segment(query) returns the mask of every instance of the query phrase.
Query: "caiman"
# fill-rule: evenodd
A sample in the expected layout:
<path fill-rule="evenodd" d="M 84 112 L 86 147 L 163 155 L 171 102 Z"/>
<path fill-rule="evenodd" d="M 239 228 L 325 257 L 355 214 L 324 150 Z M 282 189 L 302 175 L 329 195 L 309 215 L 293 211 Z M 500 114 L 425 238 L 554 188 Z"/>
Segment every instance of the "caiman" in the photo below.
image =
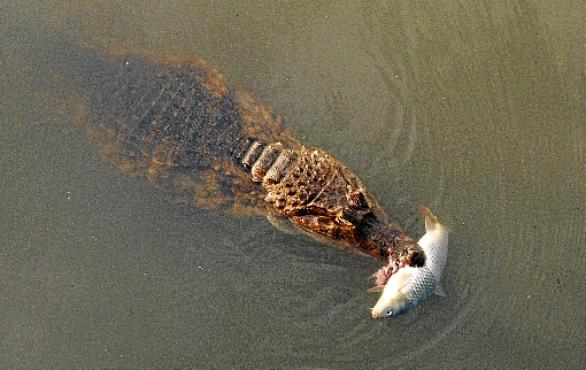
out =
<path fill-rule="evenodd" d="M 264 214 L 275 224 L 287 224 L 346 249 L 377 258 L 386 265 L 377 273 L 377 284 L 382 285 L 399 266 L 424 266 L 426 252 L 393 221 L 371 195 L 357 175 L 323 149 L 304 146 L 287 130 L 282 127 L 280 118 L 244 89 L 230 87 L 219 72 L 203 60 L 164 56 L 146 52 L 135 53 L 80 46 L 69 40 L 66 45 L 51 50 L 49 60 L 43 62 L 61 79 L 71 83 L 79 94 L 78 121 L 97 145 L 102 156 L 122 172 L 143 177 L 154 183 L 173 187 L 198 206 L 234 214 Z"/>

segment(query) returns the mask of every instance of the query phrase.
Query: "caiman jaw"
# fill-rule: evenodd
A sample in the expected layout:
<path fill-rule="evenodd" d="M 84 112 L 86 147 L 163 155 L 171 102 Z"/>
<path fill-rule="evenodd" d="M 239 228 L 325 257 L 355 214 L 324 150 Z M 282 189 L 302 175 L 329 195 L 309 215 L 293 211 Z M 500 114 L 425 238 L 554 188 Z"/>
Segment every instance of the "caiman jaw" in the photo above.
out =
<path fill-rule="evenodd" d="M 425 263 L 426 258 L 425 253 L 421 247 L 417 243 L 413 242 L 408 245 L 407 248 L 402 251 L 398 257 L 399 261 L 406 266 L 417 267 L 422 267 Z"/>
<path fill-rule="evenodd" d="M 406 266 L 414 266 L 413 260 L 411 256 L 412 255 L 408 255 L 406 256 L 405 256 L 400 259 L 400 263 Z"/>
<path fill-rule="evenodd" d="M 422 267 L 425 263 L 425 255 L 422 249 L 416 244 L 408 248 L 406 254 L 403 253 L 395 258 L 390 254 L 387 258 L 387 264 L 379 269 L 373 276 L 375 279 L 375 285 L 380 286 L 385 285 L 391 276 L 397 272 L 401 268 L 405 266 Z"/>
<path fill-rule="evenodd" d="M 410 247 L 408 250 L 408 254 L 406 258 L 401 261 L 406 265 L 412 266 L 415 267 L 421 267 L 425 264 L 426 258 L 425 253 L 421 248 L 420 246 L 416 244 L 415 247 Z"/>

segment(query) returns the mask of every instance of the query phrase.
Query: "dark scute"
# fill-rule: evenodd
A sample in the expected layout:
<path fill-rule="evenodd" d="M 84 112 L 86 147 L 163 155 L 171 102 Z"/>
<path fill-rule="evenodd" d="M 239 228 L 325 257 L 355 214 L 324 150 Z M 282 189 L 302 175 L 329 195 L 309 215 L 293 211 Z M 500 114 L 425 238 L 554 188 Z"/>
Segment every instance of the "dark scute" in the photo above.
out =
<path fill-rule="evenodd" d="M 174 154 L 174 160 L 180 168 L 206 168 L 213 162 L 230 155 L 241 130 L 239 109 L 234 100 L 234 92 L 230 92 L 219 98 L 213 96 L 204 83 L 205 73 L 194 66 L 188 65 L 178 69 L 162 63 L 155 63 L 141 56 L 133 56 L 128 58 L 113 57 L 94 69 L 89 88 L 90 108 L 88 113 L 91 120 L 103 128 L 110 128 L 117 131 L 125 125 L 124 142 L 128 156 L 142 155 L 145 151 L 149 152 L 157 145 Z M 145 148 L 144 138 L 150 138 L 147 145 L 153 148 Z"/>
<path fill-rule="evenodd" d="M 423 251 L 419 252 L 415 251 L 417 252 L 413 252 L 411 256 L 411 262 L 413 266 L 421 267 L 424 266 L 426 259 L 425 254 Z"/>

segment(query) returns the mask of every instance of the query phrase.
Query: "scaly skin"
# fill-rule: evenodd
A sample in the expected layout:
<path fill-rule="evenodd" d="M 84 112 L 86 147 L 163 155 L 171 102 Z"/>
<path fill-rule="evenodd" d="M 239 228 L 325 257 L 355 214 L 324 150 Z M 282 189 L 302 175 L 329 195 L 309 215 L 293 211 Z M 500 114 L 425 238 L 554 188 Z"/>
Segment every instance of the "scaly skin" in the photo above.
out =
<path fill-rule="evenodd" d="M 263 186 L 266 192 L 265 200 L 271 213 L 287 217 L 294 224 L 302 229 L 325 236 L 333 240 L 338 241 L 351 248 L 366 252 L 376 258 L 397 260 L 404 264 L 421 266 L 424 262 L 424 255 L 419 246 L 394 223 L 390 219 L 366 189 L 361 180 L 350 170 L 326 152 L 320 149 L 300 147 L 295 151 L 300 158 L 279 183 L 263 182 Z"/>
<path fill-rule="evenodd" d="M 424 252 L 381 208 L 355 174 L 325 151 L 301 145 L 293 135 L 281 127 L 279 118 L 244 90 L 230 88 L 216 70 L 200 59 L 190 59 L 114 50 L 102 51 L 65 42 L 53 49 L 65 51 L 64 56 L 48 62 L 60 77 L 59 82 L 69 79 L 76 94 L 78 122 L 96 142 L 104 158 L 123 172 L 145 177 L 150 181 L 176 190 L 180 199 L 191 200 L 200 207 L 222 210 L 235 214 L 263 214 L 288 220 L 300 229 L 314 235 L 318 235 L 338 246 L 372 256 L 390 264 L 397 263 L 421 266 L 425 261 Z"/>

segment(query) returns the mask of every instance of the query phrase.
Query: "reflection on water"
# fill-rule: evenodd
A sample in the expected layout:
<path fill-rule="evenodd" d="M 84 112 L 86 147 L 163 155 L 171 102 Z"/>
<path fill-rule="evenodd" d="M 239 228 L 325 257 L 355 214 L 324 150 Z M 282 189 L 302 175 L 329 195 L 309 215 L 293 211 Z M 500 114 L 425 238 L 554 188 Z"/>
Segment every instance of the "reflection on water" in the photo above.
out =
<path fill-rule="evenodd" d="M 0 217 L 0 295 L 3 366 L 19 368 L 84 367 L 349 367 L 577 367 L 583 362 L 585 233 L 584 97 L 583 6 L 539 4 L 446 2 L 435 6 L 396 2 L 296 5 L 223 3 L 194 5 L 189 0 L 168 5 L 130 1 L 113 5 L 82 6 L 62 0 L 49 6 L 31 1 L 7 6 L 2 42 L 1 140 Z M 72 124 L 71 112 L 39 85 L 21 49 L 22 24 L 38 23 L 45 29 L 73 35 L 92 45 L 154 49 L 166 54 L 199 55 L 224 72 L 229 82 L 246 86 L 274 108 L 303 142 L 325 148 L 356 171 L 383 205 L 417 238 L 424 230 L 417 206 L 424 202 L 453 227 L 444 284 L 449 296 L 433 299 L 405 317 L 373 322 L 367 310 L 377 299 L 366 292 L 375 263 L 301 237 L 281 234 L 261 219 L 227 217 L 175 203 L 162 190 L 120 175 L 100 161 L 91 145 Z"/>

